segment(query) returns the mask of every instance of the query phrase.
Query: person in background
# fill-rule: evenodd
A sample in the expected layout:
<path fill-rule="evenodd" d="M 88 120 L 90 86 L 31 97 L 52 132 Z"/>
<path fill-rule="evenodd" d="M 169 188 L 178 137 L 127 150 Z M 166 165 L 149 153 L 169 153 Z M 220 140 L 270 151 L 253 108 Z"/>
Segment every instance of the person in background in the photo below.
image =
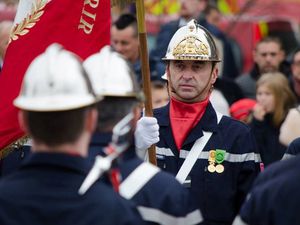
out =
<path fill-rule="evenodd" d="M 285 119 L 280 128 L 280 133 L 279 137 L 280 143 L 286 146 L 290 146 L 288 145 L 295 139 L 299 137 L 300 137 L 300 129 L 299 131 L 300 123 L 300 106 L 298 105 L 297 107 L 293 108 L 290 109 Z"/>
<path fill-rule="evenodd" d="M 3 66 L 3 62 L 6 51 L 8 44 L 9 40 L 9 36 L 13 25 L 13 22 L 8 20 L 5 20 L 0 22 L 0 73 L 1 71 Z"/>
<path fill-rule="evenodd" d="M 132 201 L 136 204 L 144 220 L 152 224 L 160 224 L 164 225 L 175 224 L 183 224 L 187 225 L 202 224 L 203 219 L 199 209 L 197 208 L 187 190 L 172 176 L 162 171 L 156 167 L 140 159 L 136 154 L 134 139 L 134 130 L 142 128 L 140 123 L 137 127 L 136 122 L 140 118 L 142 95 L 135 80 L 135 76 L 126 62 L 121 56 L 107 46 L 101 49 L 100 53 L 96 53 L 85 60 L 84 64 L 97 95 L 104 96 L 104 101 L 98 103 L 98 108 L 99 112 L 97 128 L 93 136 L 89 151 L 89 158 L 94 160 L 97 155 L 109 155 L 105 148 L 111 141 L 113 129 L 124 118 L 131 115 L 130 123 L 131 127 L 131 132 L 125 137 L 128 146 L 125 151 L 117 159 L 109 175 L 110 183 L 121 196 Z M 158 125 L 150 130 L 153 134 L 158 133 Z"/>
<path fill-rule="evenodd" d="M 281 159 L 287 148 L 279 142 L 279 135 L 280 127 L 286 116 L 290 108 L 294 107 L 296 100 L 289 86 L 287 78 L 282 74 L 278 72 L 274 72 L 262 75 L 257 82 L 256 93 L 256 99 L 257 103 L 253 109 L 252 120 L 250 126 L 255 136 L 262 160 L 265 166 L 267 166 L 272 163 Z"/>
<path fill-rule="evenodd" d="M 244 94 L 244 97 L 255 99 L 256 91 L 256 82 L 262 74 L 272 72 L 276 72 L 283 71 L 285 66 L 284 61 L 285 54 L 281 42 L 278 38 L 272 37 L 267 36 L 258 42 L 253 52 L 253 56 L 254 64 L 252 70 L 247 74 L 243 74 L 236 78 L 236 82 L 240 87 Z"/>
<path fill-rule="evenodd" d="M 154 141 L 150 144 L 156 143 L 157 164 L 163 170 L 171 173 L 189 190 L 191 195 L 198 203 L 204 218 L 205 224 L 214 225 L 227 225 L 231 224 L 252 185 L 254 180 L 259 172 L 260 157 L 257 151 L 255 141 L 250 129 L 247 125 L 216 112 L 209 100 L 213 85 L 217 79 L 218 73 L 217 64 L 220 60 L 217 53 L 216 46 L 210 33 L 203 27 L 198 24 L 195 20 L 191 20 L 187 25 L 179 28 L 170 41 L 166 54 L 163 59 L 166 63 L 166 72 L 170 93 L 170 101 L 168 105 L 154 110 L 154 117 L 158 120 L 159 130 L 159 143 L 156 138 L 151 138 L 152 132 L 147 129 L 140 131 L 140 142 L 144 139 Z M 143 117 L 144 121 L 148 117 Z"/>
<path fill-rule="evenodd" d="M 298 137 L 300 137 L 300 132 L 299 128 L 300 124 L 300 91 L 300 48 L 297 48 L 294 52 L 293 57 L 292 55 L 291 72 L 292 72 L 290 78 L 289 76 L 290 86 L 294 93 L 296 97 L 297 101 L 297 105 L 296 107 L 289 110 L 288 114 L 283 123 L 280 129 L 280 134 L 279 139 L 282 144 L 286 146 L 290 146 L 289 145 L 292 141 Z"/>
<path fill-rule="evenodd" d="M 189 20 L 194 19 L 198 20 L 198 22 L 204 18 L 203 12 L 206 7 L 208 3 L 208 0 L 180 0 L 180 3 L 179 18 L 175 20 L 169 22 L 163 25 L 158 33 L 156 40 L 155 48 L 151 51 L 150 56 L 160 59 L 164 56 L 167 50 L 168 44 L 172 37 L 179 28 L 186 25 Z"/>
<path fill-rule="evenodd" d="M 290 85 L 294 93 L 297 98 L 297 101 L 299 105 L 300 103 L 300 47 L 298 47 L 294 52 L 293 57 L 292 55 L 291 70 L 291 76 L 289 77 Z"/>
<path fill-rule="evenodd" d="M 220 64 L 220 74 L 222 78 L 226 78 L 232 80 L 238 76 L 240 72 L 238 62 L 236 58 L 240 56 L 235 55 L 234 49 L 236 46 L 235 42 L 224 33 L 220 28 L 220 24 L 222 19 L 222 15 L 218 8 L 214 4 L 209 3 L 203 11 L 204 17 L 200 22 L 200 25 L 204 26 L 215 38 L 215 39 L 220 40 L 221 44 L 219 48 L 219 46 L 216 47 L 219 49 L 219 55 L 224 58 L 224 62 Z"/>
<path fill-rule="evenodd" d="M 20 125 L 32 138 L 32 153 L 15 173 L 1 179 L 0 184 L 1 195 L 0 200 L 0 224 L 4 225 L 35 224 L 55 224 L 59 225 L 72 224 L 77 225 L 96 224 L 106 225 L 117 224 L 144 224 L 134 205 L 122 198 L 104 183 L 99 182 L 84 196 L 78 195 L 78 189 L 91 165 L 87 158 L 89 141 L 96 125 L 97 115 L 95 104 L 99 99 L 95 97 L 91 84 L 83 68 L 82 63 L 77 56 L 65 50 L 59 44 L 51 44 L 45 52 L 35 58 L 26 72 L 20 94 L 14 101 L 14 105 L 20 109 L 19 116 Z"/>
<path fill-rule="evenodd" d="M 300 139 L 298 138 L 290 144 L 288 151 L 293 154 L 293 156 L 289 155 L 291 159 L 276 162 L 271 165 L 263 172 L 257 178 L 252 189 L 242 207 L 239 214 L 234 221 L 232 225 L 281 225 L 300 224 L 298 213 L 300 205 L 299 185 L 300 173 L 300 166 L 299 164 L 300 156 L 296 155 L 300 150 Z"/>
<path fill-rule="evenodd" d="M 161 79 L 156 79 L 151 81 L 151 87 L 152 99 L 152 103 L 153 109 L 162 107 L 163 106 L 167 105 L 167 104 L 169 101 L 169 95 L 168 91 L 167 82 Z"/>
<path fill-rule="evenodd" d="M 126 60 L 128 60 L 133 68 L 135 75 L 136 75 L 138 84 L 142 84 L 142 77 L 140 57 L 139 49 L 140 47 L 138 35 L 137 21 L 136 17 L 132 14 L 125 14 L 120 15 L 113 24 L 111 30 L 111 45 L 115 51 L 122 55 Z M 150 56 L 149 59 L 150 72 L 151 77 L 161 75 L 164 70 L 164 66 L 160 59 L 155 57 Z"/>
<path fill-rule="evenodd" d="M 251 120 L 252 111 L 254 107 L 257 103 L 255 100 L 246 98 L 244 98 L 242 99 L 237 101 L 233 103 L 230 107 L 230 113 L 231 117 L 235 119 L 243 122 L 247 124 L 249 124 L 249 123 Z"/>
<path fill-rule="evenodd" d="M 111 30 L 111 46 L 119 53 L 124 56 L 126 60 L 127 60 L 133 65 L 138 61 L 139 57 L 139 44 L 138 35 L 137 22 L 135 16 L 131 14 L 123 14 L 119 16 L 119 17 L 113 24 Z"/>

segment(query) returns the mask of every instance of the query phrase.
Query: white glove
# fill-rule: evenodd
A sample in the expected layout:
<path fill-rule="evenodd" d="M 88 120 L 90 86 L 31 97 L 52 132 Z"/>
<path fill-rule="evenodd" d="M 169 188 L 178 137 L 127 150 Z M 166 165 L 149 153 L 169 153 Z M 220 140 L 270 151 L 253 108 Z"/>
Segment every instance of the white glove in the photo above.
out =
<path fill-rule="evenodd" d="M 152 117 L 143 117 L 137 121 L 137 124 L 135 132 L 135 144 L 137 151 L 137 155 L 144 160 L 147 152 L 147 149 L 153 144 L 157 143 L 160 139 L 159 138 L 159 126 L 156 118 Z"/>

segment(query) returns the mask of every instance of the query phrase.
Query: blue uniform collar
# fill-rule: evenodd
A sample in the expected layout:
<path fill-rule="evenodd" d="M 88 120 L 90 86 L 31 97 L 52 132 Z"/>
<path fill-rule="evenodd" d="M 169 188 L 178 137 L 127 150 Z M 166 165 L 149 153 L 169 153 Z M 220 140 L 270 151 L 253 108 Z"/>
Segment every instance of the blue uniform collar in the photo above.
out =
<path fill-rule="evenodd" d="M 112 132 L 95 132 L 92 137 L 91 141 L 90 146 L 94 147 L 98 147 L 103 148 L 105 147 L 111 142 L 112 138 Z M 122 159 L 128 160 L 126 159 L 136 157 L 135 148 L 133 142 L 132 146 L 130 146 L 128 150 L 125 151 L 122 157 Z"/>
<path fill-rule="evenodd" d="M 23 165 L 22 163 L 22 168 L 29 168 L 33 167 L 35 168 L 40 166 L 41 167 L 46 168 L 44 167 L 62 168 L 75 171 L 75 172 L 85 174 L 89 171 L 92 165 L 92 163 L 85 158 L 84 158 L 80 156 L 75 156 L 67 154 L 61 153 L 32 153 L 25 159 Z"/>
<path fill-rule="evenodd" d="M 208 104 L 205 112 L 199 123 L 194 127 L 186 139 L 183 145 L 183 146 L 193 142 L 197 140 L 199 138 L 203 136 L 203 131 L 216 132 L 218 127 L 217 120 L 217 115 L 210 102 Z M 167 105 L 161 108 L 154 110 L 154 115 L 157 119 L 160 127 L 160 132 L 165 133 L 165 136 L 168 137 L 166 141 L 170 147 L 176 149 L 173 136 L 172 133 L 170 124 L 169 111 L 169 106 L 170 102 Z"/>
<path fill-rule="evenodd" d="M 95 132 L 92 137 L 90 144 L 90 145 L 95 146 L 93 145 L 102 146 L 106 146 L 111 142 L 112 136 L 112 132 Z"/>

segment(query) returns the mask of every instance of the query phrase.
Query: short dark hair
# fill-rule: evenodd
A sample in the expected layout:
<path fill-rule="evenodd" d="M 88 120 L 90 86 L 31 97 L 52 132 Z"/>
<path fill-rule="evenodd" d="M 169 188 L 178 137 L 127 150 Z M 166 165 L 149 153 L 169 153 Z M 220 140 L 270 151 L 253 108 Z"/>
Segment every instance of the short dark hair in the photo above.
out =
<path fill-rule="evenodd" d="M 99 112 L 98 116 L 98 120 L 97 131 L 101 132 L 110 131 L 111 131 L 114 126 L 123 118 L 132 111 L 134 107 L 136 107 L 139 103 L 139 102 L 136 98 L 132 97 L 105 97 L 102 101 L 97 104 Z"/>
<path fill-rule="evenodd" d="M 67 143 L 71 143 L 75 142 L 83 131 L 84 125 L 85 120 L 87 111 L 93 109 L 90 105 L 89 107 L 66 111 L 52 112 L 43 112 L 23 111 L 26 120 L 28 124 L 29 131 L 33 139 L 38 142 L 43 143 L 51 147 Z"/>
<path fill-rule="evenodd" d="M 118 30 L 122 30 L 130 26 L 132 26 L 135 32 L 135 36 L 139 35 L 138 34 L 137 24 L 137 20 L 135 16 L 131 14 L 123 14 L 119 16 L 119 17 L 113 24 Z"/>
<path fill-rule="evenodd" d="M 167 86 L 166 85 L 167 82 L 163 80 L 153 80 L 155 81 L 151 81 L 151 87 L 154 89 L 163 89 Z"/>
<path fill-rule="evenodd" d="M 208 4 L 204 10 L 204 12 L 203 10 L 204 15 L 209 15 L 212 11 L 216 11 L 216 12 L 220 13 L 219 9 L 214 5 L 210 4 Z"/>
<path fill-rule="evenodd" d="M 262 43 L 271 43 L 269 42 L 277 43 L 280 49 L 283 50 L 284 50 L 283 47 L 282 40 L 281 42 L 280 38 L 272 36 L 267 36 L 263 38 L 256 44 L 256 48 L 254 49 L 257 49 L 257 46 Z"/>

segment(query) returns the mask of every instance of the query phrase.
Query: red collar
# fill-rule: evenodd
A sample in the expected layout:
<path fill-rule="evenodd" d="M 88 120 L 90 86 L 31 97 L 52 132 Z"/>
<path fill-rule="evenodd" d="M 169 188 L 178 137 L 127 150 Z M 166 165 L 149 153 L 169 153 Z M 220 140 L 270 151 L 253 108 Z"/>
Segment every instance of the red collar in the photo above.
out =
<path fill-rule="evenodd" d="M 179 101 L 173 98 L 171 98 L 170 105 L 170 119 L 172 131 L 173 136 L 178 150 L 180 150 L 186 138 L 192 129 L 194 127 L 195 127 L 202 117 L 203 116 L 209 101 L 209 97 L 208 97 L 203 101 L 195 103 L 190 103 L 190 104 Z"/>

